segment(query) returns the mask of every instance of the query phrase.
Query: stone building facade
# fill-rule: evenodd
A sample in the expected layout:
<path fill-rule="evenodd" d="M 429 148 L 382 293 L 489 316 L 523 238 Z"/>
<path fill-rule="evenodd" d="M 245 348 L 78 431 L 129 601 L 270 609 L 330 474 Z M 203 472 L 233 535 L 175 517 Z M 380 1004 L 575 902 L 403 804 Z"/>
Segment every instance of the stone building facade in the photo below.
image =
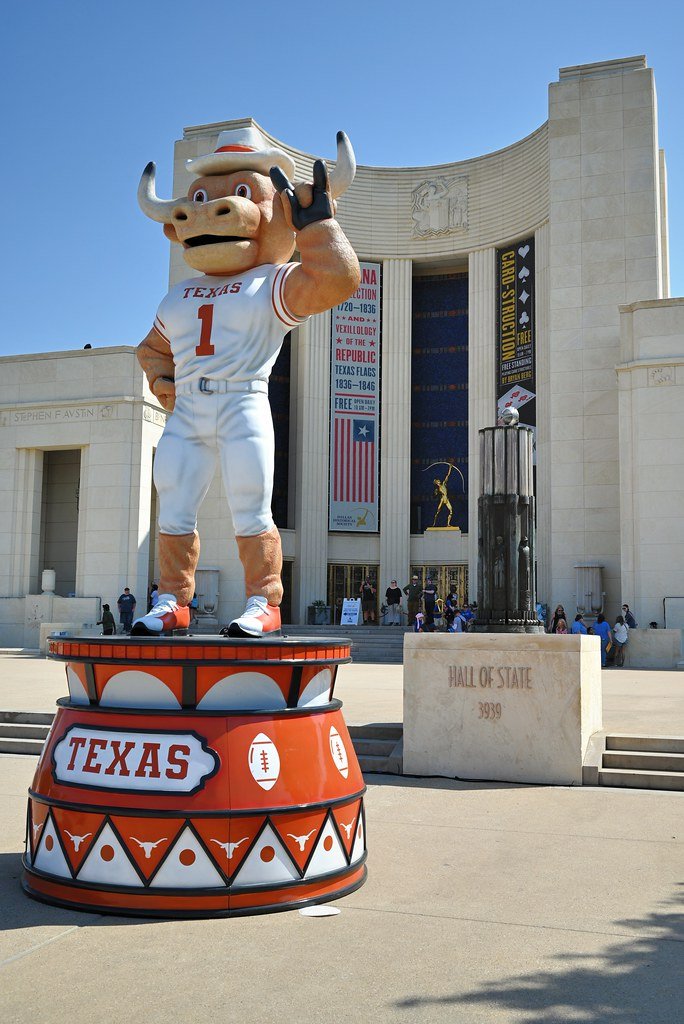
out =
<path fill-rule="evenodd" d="M 272 392 L 278 451 L 275 511 L 286 559 L 286 618 L 302 623 L 313 600 L 335 606 L 342 596 L 355 596 L 362 575 L 372 573 L 382 594 L 392 578 L 404 583 L 414 569 L 475 598 L 477 557 L 478 429 L 495 423 L 501 399 L 501 259 L 507 248 L 533 256 L 534 289 L 516 292 L 533 304 L 534 414 L 538 521 L 537 590 L 541 600 L 569 610 L 601 604 L 612 616 L 626 600 L 642 623 L 663 619 L 663 599 L 684 595 L 684 536 L 680 511 L 684 496 L 684 300 L 669 298 L 665 163 L 658 142 L 655 79 L 643 56 L 562 69 L 549 88 L 549 119 L 528 137 L 500 151 L 459 163 L 405 168 L 359 167 L 355 181 L 339 204 L 338 216 L 361 261 L 380 266 L 379 519 L 372 531 L 331 531 L 329 519 L 331 364 L 331 315 L 320 314 L 293 332 L 274 374 Z M 133 348 L 116 348 L 0 359 L 1 490 L 4 512 L 0 542 L 0 642 L 18 644 L 27 630 L 25 595 L 40 594 L 40 571 L 53 561 L 76 597 L 114 601 L 126 583 L 141 597 L 155 572 L 152 458 L 165 418 L 138 369 Z M 220 621 L 240 610 L 243 584 L 227 508 L 217 476 L 201 511 L 202 565 L 217 569 Z M 185 194 L 190 181 L 184 161 L 213 150 L 219 131 L 251 123 L 248 119 L 187 128 L 174 147 L 174 196 Z M 457 467 L 462 483 L 452 490 L 455 530 L 430 529 L 437 499 L 422 482 L 433 463 Z M 293 157 L 299 177 L 309 176 L 314 158 L 261 131 Z M 192 276 L 177 247 L 171 247 L 170 283 Z M 586 594 L 585 581 L 591 576 L 601 593 Z M 61 532 L 53 526 L 62 514 L 69 520 Z M 669 606 L 673 618 L 684 601 Z"/>

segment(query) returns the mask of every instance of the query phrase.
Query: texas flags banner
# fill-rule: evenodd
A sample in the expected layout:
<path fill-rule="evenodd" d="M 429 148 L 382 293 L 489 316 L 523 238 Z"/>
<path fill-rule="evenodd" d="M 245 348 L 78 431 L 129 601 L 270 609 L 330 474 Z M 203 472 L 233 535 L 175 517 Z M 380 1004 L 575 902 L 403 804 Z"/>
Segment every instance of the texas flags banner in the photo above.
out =
<path fill-rule="evenodd" d="M 329 525 L 331 531 L 360 532 L 378 532 L 378 460 L 381 333 L 380 328 L 381 268 L 379 264 L 361 263 L 361 284 L 352 297 L 332 310 L 332 337 L 330 455 Z"/>

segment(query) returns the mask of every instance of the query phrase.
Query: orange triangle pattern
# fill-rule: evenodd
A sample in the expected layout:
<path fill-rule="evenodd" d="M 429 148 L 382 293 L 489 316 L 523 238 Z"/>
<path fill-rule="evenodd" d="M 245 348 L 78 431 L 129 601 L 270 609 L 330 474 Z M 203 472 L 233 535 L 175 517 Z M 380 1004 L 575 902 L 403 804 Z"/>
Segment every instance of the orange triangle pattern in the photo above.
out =
<path fill-rule="evenodd" d="M 49 809 L 47 805 L 31 800 L 30 803 L 31 809 L 29 827 L 30 825 L 30 846 L 32 859 L 34 858 L 47 817 Z"/>
<path fill-rule="evenodd" d="M 74 811 L 53 807 L 52 811 L 67 858 L 74 873 L 78 871 L 97 836 L 105 820 L 105 814 L 86 813 L 79 811 Z"/>
<path fill-rule="evenodd" d="M 138 816 L 132 817 L 111 815 L 110 819 L 122 840 L 127 852 L 142 874 L 148 881 L 186 823 L 184 819 L 156 818 Z"/>
<path fill-rule="evenodd" d="M 295 812 L 275 815 L 271 818 L 271 824 L 302 874 L 303 874 L 324 823 L 327 811 L 323 809 L 314 812 L 304 813 Z"/>
<path fill-rule="evenodd" d="M 229 818 L 200 818 L 191 820 L 191 824 L 202 840 L 212 859 L 225 877 L 232 878 L 238 870 L 262 828 L 266 819 L 262 816 Z"/>
<path fill-rule="evenodd" d="M 348 860 L 350 859 L 355 839 L 358 820 L 361 804 L 361 799 L 352 802 L 352 803 L 332 808 L 332 813 Z"/>

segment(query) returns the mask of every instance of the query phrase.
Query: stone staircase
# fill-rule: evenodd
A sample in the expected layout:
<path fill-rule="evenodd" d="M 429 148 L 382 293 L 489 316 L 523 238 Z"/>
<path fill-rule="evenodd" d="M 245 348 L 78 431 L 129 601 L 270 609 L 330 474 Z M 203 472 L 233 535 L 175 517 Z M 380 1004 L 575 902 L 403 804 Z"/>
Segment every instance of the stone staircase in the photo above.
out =
<path fill-rule="evenodd" d="M 283 625 L 283 635 L 302 637 L 345 637 L 351 640 L 352 648 L 351 652 L 353 661 L 357 663 L 369 664 L 373 663 L 402 664 L 403 658 L 403 641 L 406 630 L 399 626 L 378 626 L 374 627 L 364 626 L 353 627 L 327 626 L 314 626 L 294 624 Z"/>
<path fill-rule="evenodd" d="M 376 723 L 360 726 L 349 726 L 349 732 L 363 773 L 402 774 L 403 752 L 403 725 L 396 723 Z"/>
<path fill-rule="evenodd" d="M 684 791 L 684 737 L 651 737 L 632 735 L 613 734 L 605 736 L 605 747 L 598 773 L 598 784 L 602 786 L 649 789 Z"/>
<path fill-rule="evenodd" d="M 0 753 L 25 754 L 40 755 L 54 716 L 52 713 L 46 713 L 11 711 L 0 711 Z"/>

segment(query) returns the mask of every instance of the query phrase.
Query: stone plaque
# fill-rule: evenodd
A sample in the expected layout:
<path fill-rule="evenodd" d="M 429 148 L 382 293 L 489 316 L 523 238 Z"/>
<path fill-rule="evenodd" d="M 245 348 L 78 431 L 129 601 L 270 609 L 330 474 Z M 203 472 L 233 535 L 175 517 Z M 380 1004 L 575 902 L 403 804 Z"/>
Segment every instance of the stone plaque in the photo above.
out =
<path fill-rule="evenodd" d="M 651 386 L 675 385 L 675 368 L 672 364 L 667 366 L 651 367 L 648 372 L 648 385 Z"/>
<path fill-rule="evenodd" d="M 582 761 L 591 735 L 602 728 L 600 649 L 599 638 L 593 636 L 502 634 L 406 634 L 404 650 L 404 774 L 545 784 L 582 784 Z"/>

